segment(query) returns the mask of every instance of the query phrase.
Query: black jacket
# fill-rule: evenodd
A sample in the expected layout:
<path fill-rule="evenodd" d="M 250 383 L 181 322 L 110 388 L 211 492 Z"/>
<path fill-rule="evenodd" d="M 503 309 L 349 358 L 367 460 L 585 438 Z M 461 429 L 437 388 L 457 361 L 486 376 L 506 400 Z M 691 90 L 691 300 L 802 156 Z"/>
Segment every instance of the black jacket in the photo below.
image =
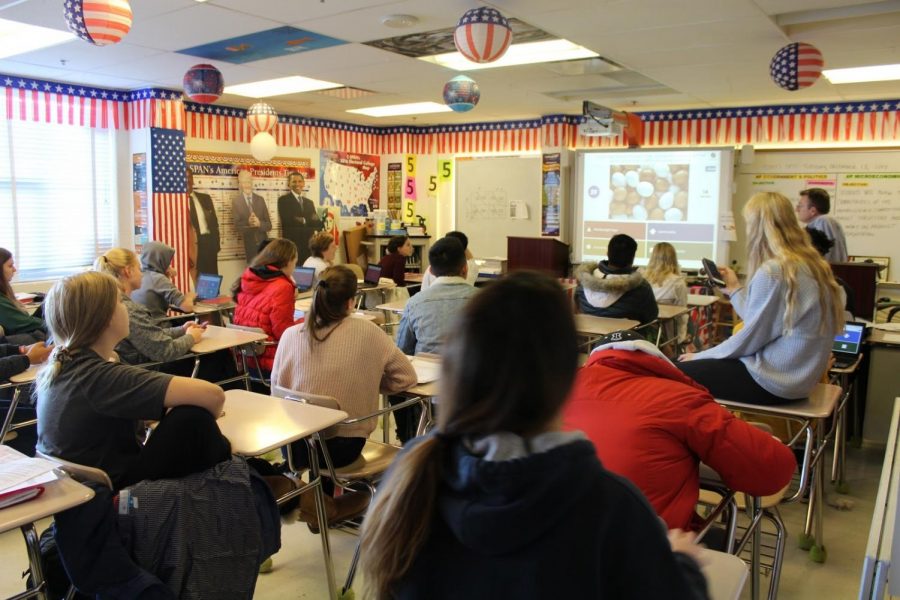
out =
<path fill-rule="evenodd" d="M 394 590 L 397 600 L 465 598 L 469 600 L 502 598 L 533 599 L 581 598 L 626 600 L 706 598 L 705 580 L 696 563 L 685 555 L 672 553 L 663 525 L 639 491 L 632 484 L 602 468 L 591 441 L 578 440 L 520 458 L 492 463 L 470 453 L 462 443 L 448 442 L 443 476 L 428 539 L 406 576 Z"/>
<path fill-rule="evenodd" d="M 20 373 L 28 369 L 30 362 L 27 356 L 19 353 L 19 347 L 15 345 L 6 344 L 6 339 L 0 336 L 0 381 L 4 381 L 15 375 Z"/>
<path fill-rule="evenodd" d="M 634 266 L 623 269 L 612 269 L 605 260 L 599 263 L 591 262 L 582 263 L 574 272 L 579 284 L 574 295 L 580 312 L 595 316 L 638 320 L 642 324 L 650 323 L 658 317 L 658 306 L 652 288 Z M 593 272 L 599 270 L 599 275 Z"/>

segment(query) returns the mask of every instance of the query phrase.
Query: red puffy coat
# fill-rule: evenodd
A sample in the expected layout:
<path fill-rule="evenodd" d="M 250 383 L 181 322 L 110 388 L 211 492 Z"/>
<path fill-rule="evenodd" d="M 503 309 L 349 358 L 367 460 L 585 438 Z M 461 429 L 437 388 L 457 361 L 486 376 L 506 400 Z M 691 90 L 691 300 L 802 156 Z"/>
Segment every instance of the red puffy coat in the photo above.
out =
<path fill-rule="evenodd" d="M 755 495 L 772 495 L 787 485 L 796 467 L 796 461 L 791 450 L 769 434 L 737 418 L 715 402 L 709 392 L 662 358 L 641 351 L 605 350 L 593 354 L 578 374 L 571 396 L 564 410 L 565 428 L 583 430 L 595 446 L 600 460 L 608 470 L 626 477 L 640 489 L 669 528 L 692 529 L 699 492 L 699 461 L 715 469 L 731 489 Z"/>
<path fill-rule="evenodd" d="M 278 341 L 286 329 L 295 324 L 294 316 L 295 285 L 283 272 L 270 266 L 263 270 L 257 267 L 256 272 L 248 267 L 241 276 L 241 288 L 236 297 L 236 305 L 233 322 L 238 325 L 261 328 L 272 340 Z M 266 348 L 265 352 L 260 358 L 261 368 L 271 371 L 276 349 L 273 345 Z"/>

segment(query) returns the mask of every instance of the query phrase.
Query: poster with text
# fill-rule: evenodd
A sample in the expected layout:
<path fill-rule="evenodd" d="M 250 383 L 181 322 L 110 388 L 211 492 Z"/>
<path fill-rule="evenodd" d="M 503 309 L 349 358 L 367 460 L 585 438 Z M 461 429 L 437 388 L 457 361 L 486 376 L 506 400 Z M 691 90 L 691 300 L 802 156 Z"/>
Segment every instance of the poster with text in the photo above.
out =
<path fill-rule="evenodd" d="M 559 201 L 560 185 L 560 153 L 544 154 L 542 164 L 542 215 L 541 232 L 542 236 L 560 236 L 560 205 Z"/>
<path fill-rule="evenodd" d="M 240 197 L 238 174 L 242 171 L 249 171 L 253 178 L 253 194 L 261 196 L 265 202 L 272 227 L 267 237 L 281 237 L 281 231 L 277 199 L 288 192 L 287 177 L 290 172 L 302 172 L 306 181 L 305 196 L 310 196 L 309 191 L 314 190 L 316 173 L 308 159 L 296 159 L 281 165 L 257 165 L 246 157 L 193 153 L 187 155 L 188 166 L 194 175 L 194 189 L 198 192 L 209 194 L 213 201 L 219 225 L 221 247 L 217 260 L 244 259 L 244 246 L 240 233 L 235 229 L 232 207 L 234 201 Z"/>
<path fill-rule="evenodd" d="M 133 163 L 133 190 L 134 234 L 134 244 L 136 253 L 140 253 L 143 245 L 148 242 L 148 235 L 149 213 L 147 191 L 147 153 L 136 153 L 132 155 Z"/>
<path fill-rule="evenodd" d="M 333 210 L 342 217 L 367 217 L 371 211 L 379 208 L 379 171 L 380 157 L 376 155 L 369 155 L 327 150 L 321 150 L 321 172 L 319 205 Z"/>

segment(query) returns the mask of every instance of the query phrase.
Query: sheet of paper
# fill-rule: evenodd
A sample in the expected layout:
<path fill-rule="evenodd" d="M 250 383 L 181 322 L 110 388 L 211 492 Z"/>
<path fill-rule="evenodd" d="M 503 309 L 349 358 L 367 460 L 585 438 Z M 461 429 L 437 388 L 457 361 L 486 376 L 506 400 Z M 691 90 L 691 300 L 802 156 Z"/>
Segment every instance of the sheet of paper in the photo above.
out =
<path fill-rule="evenodd" d="M 30 458 L 8 446 L 0 445 L 0 492 L 16 488 L 35 478 L 52 471 L 58 465 L 44 459 L 36 458 Z"/>
<path fill-rule="evenodd" d="M 421 384 L 432 382 L 439 379 L 441 366 L 439 362 L 412 358 L 411 361 L 417 374 L 418 383 Z"/>

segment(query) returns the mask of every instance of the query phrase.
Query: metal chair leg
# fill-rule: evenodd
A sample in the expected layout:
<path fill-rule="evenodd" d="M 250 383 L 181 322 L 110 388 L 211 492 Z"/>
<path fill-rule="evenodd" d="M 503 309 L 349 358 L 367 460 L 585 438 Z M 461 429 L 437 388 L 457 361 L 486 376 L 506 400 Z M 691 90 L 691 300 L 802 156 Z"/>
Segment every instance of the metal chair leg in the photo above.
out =
<path fill-rule="evenodd" d="M 769 587 L 768 600 L 776 600 L 780 583 L 780 577 L 784 554 L 786 533 L 785 527 L 782 519 L 777 511 L 777 506 L 772 509 L 767 509 L 764 514 L 765 518 L 771 522 L 776 532 L 776 539 L 774 551 L 772 570 L 770 574 L 770 582 Z"/>

